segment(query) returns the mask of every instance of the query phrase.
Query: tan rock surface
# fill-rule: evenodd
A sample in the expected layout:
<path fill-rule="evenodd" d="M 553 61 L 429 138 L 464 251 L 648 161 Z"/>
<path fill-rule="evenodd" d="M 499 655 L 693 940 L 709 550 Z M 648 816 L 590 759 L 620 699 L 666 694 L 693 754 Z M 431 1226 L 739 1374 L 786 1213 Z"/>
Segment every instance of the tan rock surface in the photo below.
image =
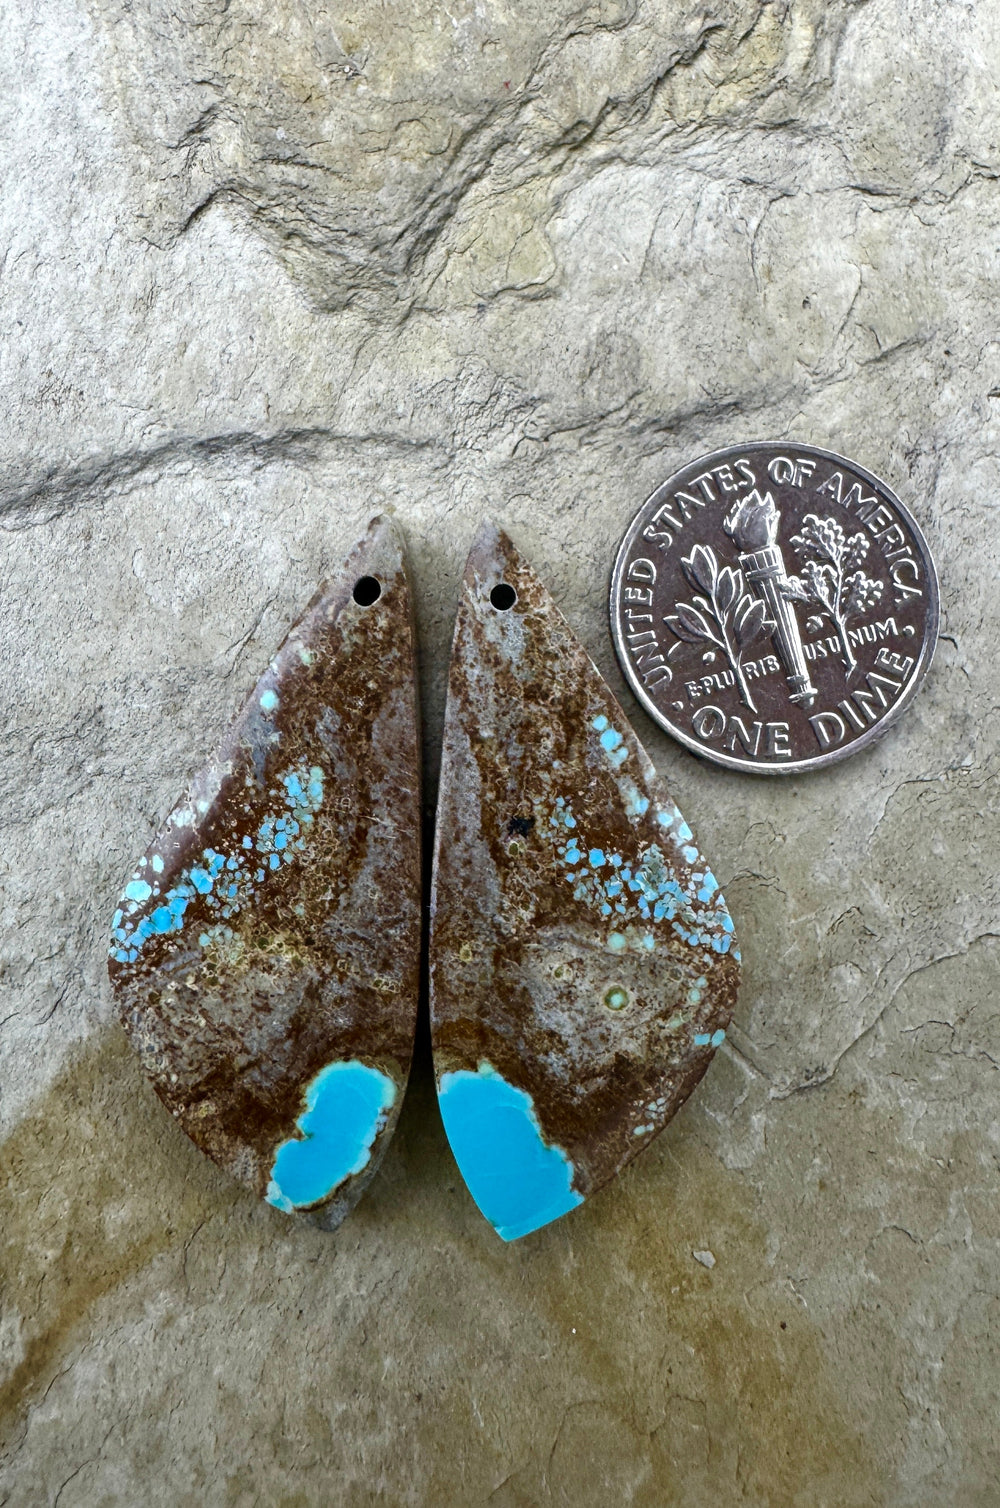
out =
<path fill-rule="evenodd" d="M 7 189 L 0 202 L 0 528 L 3 737 L 0 741 L 0 1505 L 87 1505 L 573 1505 L 990 1508 L 1000 1499 L 998 1130 L 1000 870 L 997 476 L 1000 11 L 931 0 L 500 4 L 307 6 L 292 0 L 29 0 L 7 7 L 0 53 Z M 336 1237 L 302 1231 L 225 1180 L 170 1123 L 118 1033 L 104 976 L 105 931 L 121 881 L 316 584 L 377 509 L 392 508 L 409 537 L 418 592 L 431 797 L 451 622 L 465 550 L 484 512 L 510 529 L 616 688 L 604 593 L 616 541 L 652 486 L 692 454 L 744 438 L 786 436 L 844 451 L 886 478 L 924 525 L 942 573 L 943 638 L 928 682 L 905 719 L 870 751 L 821 776 L 761 783 L 701 767 L 625 705 L 721 879 L 741 933 L 747 976 L 731 1038 L 682 1115 L 615 1185 L 539 1236 L 503 1248 L 465 1195 L 439 1126 L 424 1044 L 396 1140 L 372 1189 Z"/>

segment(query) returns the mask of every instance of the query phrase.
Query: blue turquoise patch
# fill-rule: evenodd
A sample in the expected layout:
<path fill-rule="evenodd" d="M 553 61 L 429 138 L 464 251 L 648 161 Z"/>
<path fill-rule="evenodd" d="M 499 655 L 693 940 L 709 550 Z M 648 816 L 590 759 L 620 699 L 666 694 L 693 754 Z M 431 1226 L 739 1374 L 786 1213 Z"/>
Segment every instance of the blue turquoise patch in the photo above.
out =
<path fill-rule="evenodd" d="M 210 911 L 227 921 L 252 901 L 255 888 L 265 878 L 265 868 L 258 867 L 262 859 L 271 872 L 293 861 L 295 853 L 305 850 L 308 831 L 323 801 L 323 771 L 317 765 L 282 775 L 284 811 L 264 818 L 255 835 L 244 835 L 236 852 L 228 856 L 206 847 L 199 861 L 182 871 L 171 887 L 161 894 L 158 881 L 151 885 L 136 873 L 127 886 L 112 925 L 110 956 L 119 963 L 135 962 L 145 941 L 151 936 L 182 930 L 187 906 L 197 893 Z M 162 902 L 147 915 L 139 915 L 141 905 L 154 897 Z M 163 857 L 154 854 L 152 866 L 157 875 L 164 871 Z M 218 928 L 199 934 L 200 945 L 216 936 Z M 226 883 L 218 882 L 226 870 Z"/>
<path fill-rule="evenodd" d="M 345 1180 L 362 1172 L 369 1161 L 372 1147 L 396 1098 L 395 1084 L 386 1074 L 355 1059 L 328 1064 L 310 1083 L 305 1092 L 306 1110 L 295 1122 L 302 1135 L 282 1143 L 276 1154 L 266 1198 L 274 1206 L 288 1212 L 313 1205 L 330 1196 Z"/>
<path fill-rule="evenodd" d="M 512 1241 L 541 1228 L 583 1202 L 583 1196 L 572 1187 L 574 1167 L 562 1149 L 545 1141 L 530 1094 L 508 1083 L 488 1062 L 481 1062 L 477 1071 L 463 1070 L 443 1074 L 439 1090 L 439 1101 L 445 1128 L 460 1171 L 478 1207 L 505 1241 Z"/>
<path fill-rule="evenodd" d="M 559 828 L 573 822 L 568 804 L 562 796 L 557 801 L 558 821 L 551 817 L 549 837 L 556 847 L 556 860 L 566 871 L 564 878 L 573 888 L 573 899 L 592 905 L 613 927 L 605 944 L 612 952 L 627 949 L 654 950 L 658 937 L 649 927 L 665 921 L 686 944 L 724 954 L 731 949 L 733 924 L 715 878 L 707 868 L 693 869 L 687 891 L 671 867 L 669 857 L 657 843 L 647 843 L 633 860 L 626 863 L 620 853 L 608 853 L 574 833 L 564 841 Z M 670 813 L 660 809 L 656 815 L 661 826 L 674 829 L 674 836 L 683 846 L 683 858 L 692 866 L 705 863 L 691 841 L 691 832 L 675 807 Z M 644 815 L 636 786 L 627 781 L 626 807 L 631 815 Z M 620 739 L 603 716 L 593 720 L 594 729 Z M 695 899 L 703 909 L 694 910 Z"/>
<path fill-rule="evenodd" d="M 598 733 L 600 743 L 611 763 L 616 766 L 620 766 L 628 756 L 628 750 L 624 743 L 622 734 L 609 723 L 607 718 L 603 713 L 593 719 L 591 725 Z"/>

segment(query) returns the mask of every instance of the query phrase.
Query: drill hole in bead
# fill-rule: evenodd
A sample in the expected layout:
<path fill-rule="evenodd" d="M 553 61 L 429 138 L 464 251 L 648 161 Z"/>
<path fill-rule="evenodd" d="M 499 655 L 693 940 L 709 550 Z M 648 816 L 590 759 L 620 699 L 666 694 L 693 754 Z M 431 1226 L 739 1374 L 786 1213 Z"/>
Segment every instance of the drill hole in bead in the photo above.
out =
<path fill-rule="evenodd" d="M 517 601 L 517 594 L 514 588 L 506 582 L 500 582 L 492 588 L 490 595 L 490 601 L 495 609 L 502 612 L 509 611 Z"/>
<path fill-rule="evenodd" d="M 353 599 L 360 607 L 368 607 L 372 605 L 380 598 L 382 591 L 381 583 L 374 576 L 363 576 L 356 583 L 353 592 Z"/>

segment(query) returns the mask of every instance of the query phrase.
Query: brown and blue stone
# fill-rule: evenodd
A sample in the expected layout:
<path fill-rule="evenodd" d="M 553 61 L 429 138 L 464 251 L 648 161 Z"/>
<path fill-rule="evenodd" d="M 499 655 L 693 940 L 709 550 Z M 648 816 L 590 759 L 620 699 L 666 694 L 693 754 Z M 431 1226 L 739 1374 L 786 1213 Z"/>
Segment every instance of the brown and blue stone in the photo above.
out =
<path fill-rule="evenodd" d="M 335 580 L 325 585 L 290 632 L 210 762 L 197 776 L 128 881 L 113 920 L 109 968 L 121 1019 L 159 1096 L 200 1149 L 274 1205 L 332 1230 L 352 1206 L 377 1168 L 396 1122 L 409 1073 L 419 991 L 421 911 L 419 750 L 411 602 L 401 542 L 389 521 L 376 519 Z"/>
<path fill-rule="evenodd" d="M 561 1216 L 611 1180 L 673 1116 L 700 1080 L 725 1033 L 735 1002 L 740 966 L 730 916 L 712 872 L 611 692 L 533 571 L 504 534 L 487 525 L 469 556 L 456 625 L 447 700 L 431 904 L 430 999 L 436 1078 L 444 1125 L 461 1172 L 478 1206 L 504 1239 L 516 1239 Z"/>

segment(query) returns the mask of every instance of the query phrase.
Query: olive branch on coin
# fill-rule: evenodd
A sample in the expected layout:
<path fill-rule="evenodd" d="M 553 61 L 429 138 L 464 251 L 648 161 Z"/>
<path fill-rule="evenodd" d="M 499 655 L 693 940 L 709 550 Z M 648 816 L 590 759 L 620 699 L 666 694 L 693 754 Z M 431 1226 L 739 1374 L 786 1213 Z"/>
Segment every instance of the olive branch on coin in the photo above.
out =
<path fill-rule="evenodd" d="M 874 606 L 883 594 L 883 583 L 868 577 L 859 567 L 869 551 L 869 539 L 861 532 L 847 538 L 841 525 L 831 518 L 821 519 L 815 514 L 808 514 L 802 521 L 801 531 L 791 537 L 792 547 L 804 561 L 801 576 L 788 576 L 784 587 L 786 597 L 812 605 L 831 617 L 840 641 L 847 678 L 853 673 L 857 662 L 848 638 L 847 623 L 853 616 Z"/>
<path fill-rule="evenodd" d="M 760 634 L 772 632 L 775 626 L 767 617 L 764 604 L 747 590 L 742 570 L 720 565 L 711 546 L 697 545 L 681 562 L 684 573 L 690 583 L 704 594 L 695 596 L 692 603 L 676 602 L 676 612 L 663 619 L 679 639 L 690 644 L 702 641 L 712 644 L 726 655 L 743 702 L 751 712 L 756 713 L 757 709 L 750 693 L 742 663 L 742 653 Z"/>

